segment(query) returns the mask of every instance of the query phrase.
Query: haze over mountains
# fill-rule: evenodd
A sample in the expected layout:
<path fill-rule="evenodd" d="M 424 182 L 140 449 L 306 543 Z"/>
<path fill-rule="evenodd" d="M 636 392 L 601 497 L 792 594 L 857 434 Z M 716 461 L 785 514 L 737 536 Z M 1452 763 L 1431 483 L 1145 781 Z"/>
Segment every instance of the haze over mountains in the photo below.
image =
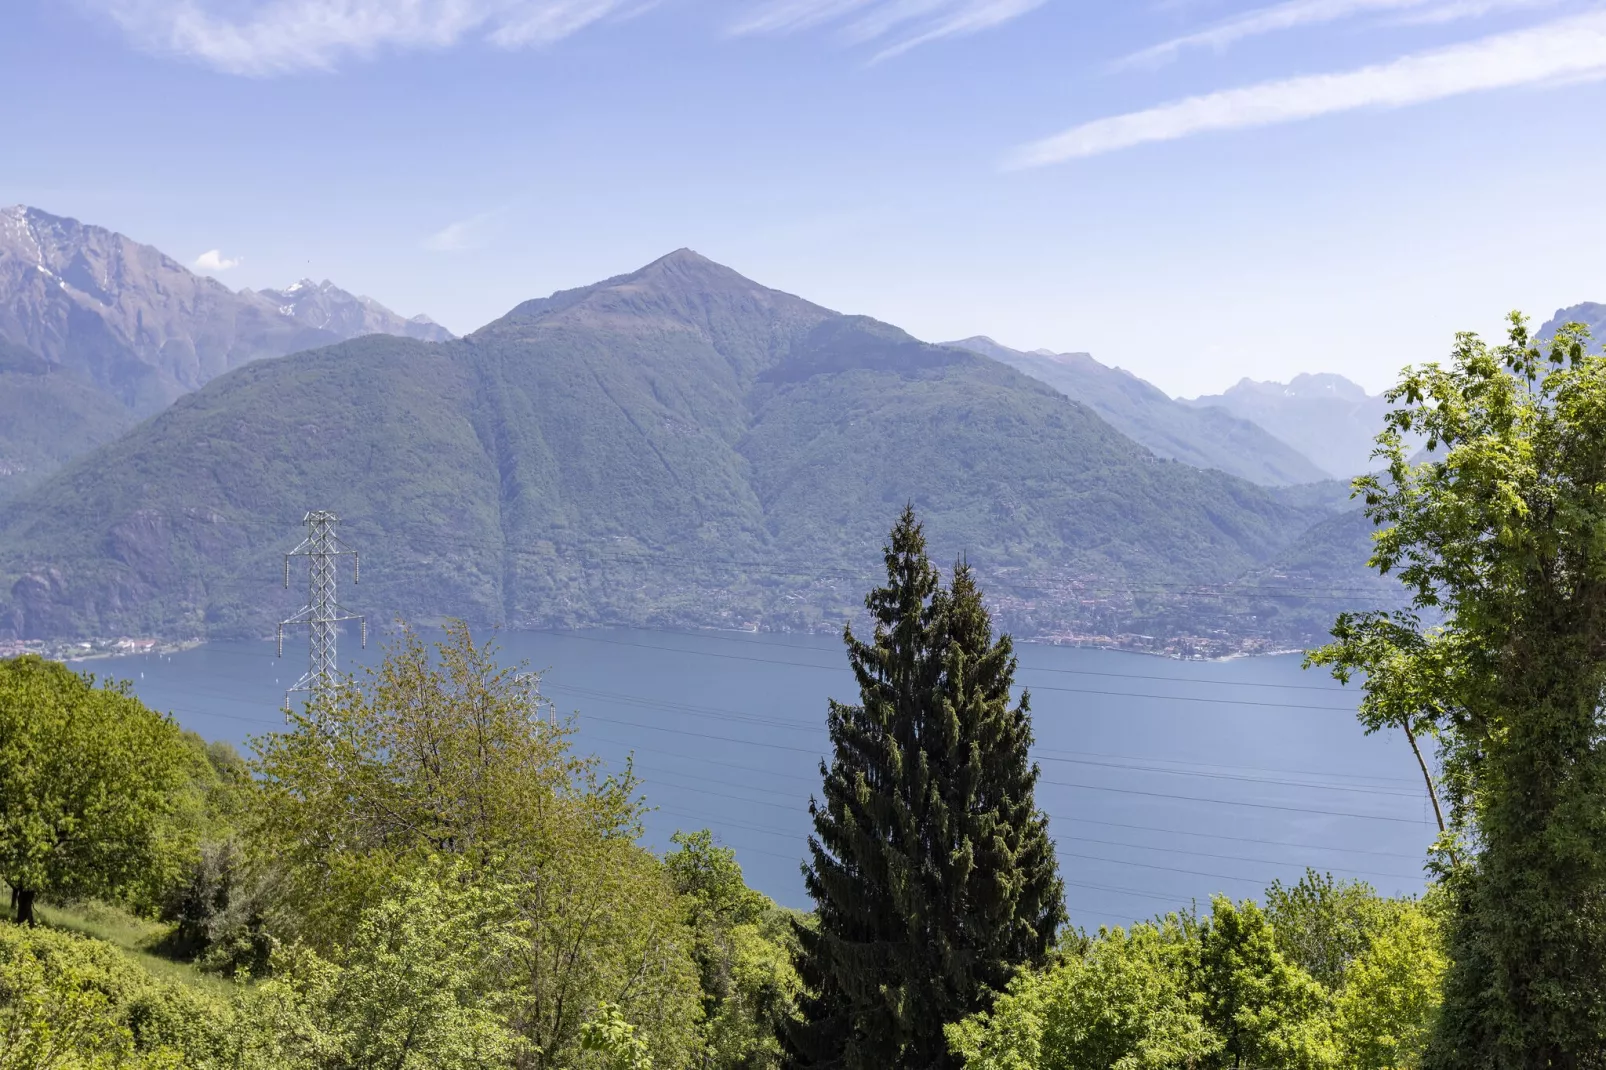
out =
<path fill-rule="evenodd" d="M 241 290 L 241 296 L 253 296 L 266 300 L 279 312 L 306 326 L 328 331 L 343 339 L 376 333 L 388 334 L 428 341 L 446 341 L 454 335 L 425 315 L 403 318 L 370 297 L 354 295 L 336 286 L 327 279 L 320 283 L 303 279 L 283 289 Z"/>
<path fill-rule="evenodd" d="M 888 324 L 826 310 L 682 250 L 630 274 L 526 303 L 464 339 L 434 344 L 376 335 L 235 369 L 183 398 L 154 419 L 18 498 L 0 516 L 0 627 L 22 637 L 91 634 L 264 635 L 297 595 L 271 592 L 306 508 L 333 508 L 365 558 L 362 604 L 423 621 L 450 614 L 481 622 L 544 626 L 616 624 L 829 628 L 857 609 L 889 523 L 906 500 L 918 506 L 941 559 L 966 555 L 981 570 L 1002 618 L 1022 636 L 1111 637 L 1128 632 L 1222 644 L 1301 641 L 1311 622 L 1266 591 L 1300 578 L 1268 570 L 1308 529 L 1348 507 L 1338 486 L 1279 490 L 1158 457 L 1061 392 L 981 354 L 922 343 Z"/>
<path fill-rule="evenodd" d="M 1255 423 L 1314 462 L 1328 477 L 1349 478 L 1375 468 L 1371 455 L 1377 434 L 1382 430 L 1389 405 L 1381 395 L 1370 395 L 1360 386 L 1340 375 L 1324 373 L 1296 375 L 1288 384 L 1243 379 L 1222 394 L 1182 400 L 1184 404 L 1207 410 L 1215 408 Z"/>
<path fill-rule="evenodd" d="M 1606 304 L 1591 302 L 1585 302 L 1560 309 L 1538 329 L 1537 337 L 1544 339 L 1552 337 L 1557 329 L 1566 323 L 1581 323 L 1590 329 L 1592 339 L 1597 349 L 1606 343 Z"/>
<path fill-rule="evenodd" d="M 319 346 L 363 333 L 390 331 L 416 337 L 443 337 L 446 332 L 426 319 L 411 321 L 326 283 L 307 292 L 235 292 L 214 279 L 195 274 L 161 251 L 111 231 L 21 205 L 0 210 L 0 342 L 44 360 L 44 370 L 22 371 L 13 357 L 0 372 L 0 500 L 41 478 L 88 447 L 112 440 L 137 422 L 222 373 L 253 360 Z M 42 420 L 41 407 L 57 416 Z"/>
<path fill-rule="evenodd" d="M 1301 645 L 1321 637 L 1335 609 L 1387 603 L 1399 594 L 1364 568 L 1371 534 L 1342 481 L 1366 469 L 1385 404 L 1339 375 L 1303 375 L 1286 384 L 1242 382 L 1220 395 L 1182 400 L 1086 354 L 1014 351 L 982 336 L 930 346 L 883 322 L 836 313 L 681 250 L 627 275 L 528 302 L 460 340 L 424 316 L 406 318 L 327 281 L 238 293 L 129 238 L 26 207 L 0 211 L 0 637 L 263 635 L 296 597 L 271 584 L 308 508 L 334 508 L 366 555 L 361 603 L 386 615 L 542 626 L 609 624 L 828 629 L 856 610 L 888 524 L 905 500 L 920 508 L 940 557 L 966 556 L 981 572 L 1001 619 L 1020 635 L 1202 653 Z M 1606 319 L 1606 305 L 1563 309 L 1554 321 Z"/>
<path fill-rule="evenodd" d="M 1159 455 L 1199 467 L 1218 469 L 1260 484 L 1276 486 L 1315 482 L 1333 475 L 1255 423 L 1237 417 L 1223 408 L 1194 406 L 1171 398 L 1157 387 L 1121 369 L 1108 367 L 1085 353 L 1020 352 L 981 336 L 947 343 L 992 357 L 1044 382 L 1093 408 L 1123 433 Z"/>

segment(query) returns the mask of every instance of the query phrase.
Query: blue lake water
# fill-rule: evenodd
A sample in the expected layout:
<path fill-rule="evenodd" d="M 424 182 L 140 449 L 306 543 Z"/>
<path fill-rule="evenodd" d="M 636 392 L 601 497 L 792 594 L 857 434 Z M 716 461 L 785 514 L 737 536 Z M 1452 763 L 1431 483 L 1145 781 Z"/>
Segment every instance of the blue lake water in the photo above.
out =
<path fill-rule="evenodd" d="M 1090 928 L 1154 915 L 1220 891 L 1239 898 L 1256 895 L 1273 879 L 1296 880 L 1306 866 L 1369 882 L 1388 895 L 1420 891 L 1424 850 L 1436 831 L 1419 771 L 1403 738 L 1363 735 L 1354 715 L 1358 694 L 1315 672 L 1302 672 L 1298 656 L 1190 663 L 1116 652 L 1022 645 L 1017 682 L 1030 689 L 1041 778 L 1038 803 L 1050 816 L 1073 922 Z M 562 633 L 498 633 L 503 659 L 543 671 L 541 688 L 563 714 L 577 714 L 578 747 L 616 767 L 631 753 L 653 811 L 646 820 L 648 843 L 661 849 L 675 830 L 707 827 L 736 851 L 750 883 L 788 905 L 807 907 L 799 871 L 809 829 L 807 804 L 829 745 L 824 726 L 827 698 L 853 702 L 857 697 L 839 640 L 829 637 L 618 630 Z M 144 701 L 207 737 L 237 742 L 282 726 L 283 691 L 304 667 L 304 646 L 278 661 L 271 642 L 214 643 L 170 656 L 139 656 L 85 665 L 100 674 L 128 678 Z M 373 663 L 379 650 L 345 643 L 348 663 Z"/>

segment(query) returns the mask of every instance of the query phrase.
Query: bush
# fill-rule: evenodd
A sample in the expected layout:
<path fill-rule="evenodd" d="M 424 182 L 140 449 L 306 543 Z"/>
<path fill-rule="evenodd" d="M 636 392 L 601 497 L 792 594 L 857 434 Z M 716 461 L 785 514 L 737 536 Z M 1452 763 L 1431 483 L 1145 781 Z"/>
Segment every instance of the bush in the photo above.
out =
<path fill-rule="evenodd" d="M 247 873 L 241 853 L 232 841 L 203 846 L 182 880 L 170 892 L 161 914 L 162 920 L 176 924 L 162 949 L 175 958 L 196 963 L 203 969 L 233 977 L 242 971 L 249 976 L 262 976 L 268 971 L 272 957 L 280 942 L 269 930 L 270 899 L 261 885 Z"/>

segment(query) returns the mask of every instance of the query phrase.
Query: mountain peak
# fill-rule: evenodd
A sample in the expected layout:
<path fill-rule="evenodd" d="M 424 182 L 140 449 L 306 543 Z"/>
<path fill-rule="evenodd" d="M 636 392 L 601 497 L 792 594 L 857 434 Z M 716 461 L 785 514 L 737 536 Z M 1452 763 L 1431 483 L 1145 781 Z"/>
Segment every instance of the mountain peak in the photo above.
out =
<path fill-rule="evenodd" d="M 634 271 L 588 285 L 521 302 L 505 316 L 481 330 L 499 330 L 515 325 L 565 323 L 581 320 L 595 324 L 600 316 L 637 330 L 651 323 L 709 328 L 710 306 L 717 304 L 746 309 L 766 307 L 782 319 L 816 322 L 829 311 L 785 292 L 770 289 L 684 246 L 656 259 Z"/>
<path fill-rule="evenodd" d="M 660 257 L 628 275 L 609 280 L 604 285 L 628 286 L 634 283 L 649 281 L 664 283 L 677 288 L 692 287 L 700 290 L 723 289 L 734 286 L 742 288 L 764 288 L 734 270 L 688 248 L 683 247 Z"/>
<path fill-rule="evenodd" d="M 642 270 L 646 270 L 659 265 L 673 266 L 694 265 L 705 265 L 720 266 L 713 261 L 688 247 L 681 247 L 670 252 L 650 263 Z"/>
<path fill-rule="evenodd" d="M 425 316 L 403 317 L 371 298 L 352 294 L 326 279 L 318 283 L 309 278 L 303 278 L 283 289 L 266 289 L 254 293 L 248 290 L 241 293 L 266 302 L 278 313 L 306 326 L 331 332 L 342 338 L 378 333 L 390 334 L 427 341 L 444 341 L 453 337 L 450 332 Z"/>

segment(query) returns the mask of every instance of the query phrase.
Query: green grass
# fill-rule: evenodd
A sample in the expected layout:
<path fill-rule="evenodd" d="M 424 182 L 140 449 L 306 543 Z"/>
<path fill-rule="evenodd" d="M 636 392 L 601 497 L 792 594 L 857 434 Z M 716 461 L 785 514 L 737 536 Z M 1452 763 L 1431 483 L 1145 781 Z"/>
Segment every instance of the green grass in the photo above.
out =
<path fill-rule="evenodd" d="M 43 903 L 36 905 L 35 914 L 39 925 L 103 941 L 116 947 L 160 981 L 179 983 L 198 989 L 208 995 L 225 996 L 233 989 L 233 982 L 202 972 L 189 964 L 176 961 L 161 954 L 156 950 L 172 929 L 172 925 L 140 917 L 122 908 L 94 901 L 69 904 Z M 9 906 L 0 901 L 0 916 L 10 922 L 12 915 Z"/>

